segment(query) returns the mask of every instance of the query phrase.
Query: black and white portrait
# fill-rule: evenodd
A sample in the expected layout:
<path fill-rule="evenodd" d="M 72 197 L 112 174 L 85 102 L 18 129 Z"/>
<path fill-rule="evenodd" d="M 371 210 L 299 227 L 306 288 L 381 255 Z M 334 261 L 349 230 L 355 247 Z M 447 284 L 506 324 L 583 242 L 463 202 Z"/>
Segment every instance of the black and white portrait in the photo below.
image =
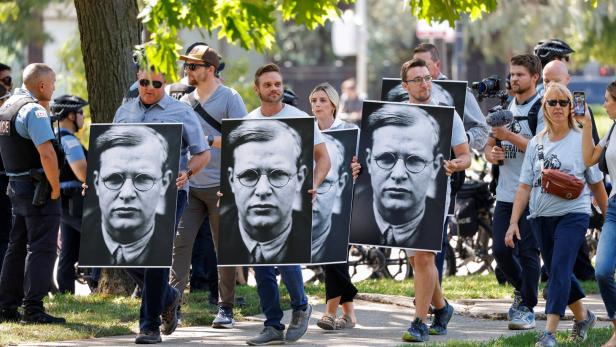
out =
<path fill-rule="evenodd" d="M 350 243 L 427 250 L 440 250 L 445 210 L 447 180 L 443 166 L 443 160 L 449 159 L 452 127 L 454 112 L 453 107 L 369 101 L 365 101 L 364 106 L 359 151 L 360 162 L 363 168 L 354 188 Z"/>
<path fill-rule="evenodd" d="M 221 215 L 220 228 L 218 260 L 220 266 L 236 265 L 305 264 L 310 263 L 311 255 L 311 233 L 312 221 L 311 194 L 307 192 L 312 188 L 314 119 L 310 118 L 286 118 L 274 119 L 223 120 L 222 133 L 223 140 L 221 162 Z"/>
<path fill-rule="evenodd" d="M 312 207 L 312 264 L 346 262 L 347 258 L 353 187 L 352 175 L 350 166 L 352 158 L 356 154 L 359 129 L 347 129 L 322 132 L 332 166 L 325 179 L 317 190 L 317 198 Z"/>
<path fill-rule="evenodd" d="M 432 97 L 435 102 L 442 105 L 454 106 L 457 113 L 463 118 L 467 85 L 467 81 L 445 80 L 432 80 Z M 382 83 L 381 100 L 385 101 L 400 102 L 408 102 L 409 98 L 407 91 L 402 87 L 400 78 L 383 78 Z"/>
<path fill-rule="evenodd" d="M 80 247 L 79 265 L 89 267 L 170 267 L 171 263 L 177 192 L 174 181 L 178 173 L 182 128 L 182 124 L 93 124 L 90 131 L 90 145 L 86 183 L 88 187 L 85 198 Z"/>

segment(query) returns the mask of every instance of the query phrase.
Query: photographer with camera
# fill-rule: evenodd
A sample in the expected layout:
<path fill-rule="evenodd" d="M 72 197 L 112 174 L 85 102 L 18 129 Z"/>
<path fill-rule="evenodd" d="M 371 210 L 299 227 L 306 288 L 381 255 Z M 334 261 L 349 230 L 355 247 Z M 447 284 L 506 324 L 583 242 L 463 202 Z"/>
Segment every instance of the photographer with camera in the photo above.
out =
<path fill-rule="evenodd" d="M 527 145 L 531 137 L 543 128 L 543 113 L 541 109 L 541 98 L 535 87 L 541 75 L 541 63 L 536 55 L 528 54 L 513 56 L 510 61 L 511 87 L 514 97 L 506 109 L 512 113 L 511 121 L 508 125 L 492 127 L 493 138 L 489 138 L 484 153 L 487 160 L 494 165 L 500 164 L 498 178 L 494 177 L 493 180 L 497 180 L 496 193 L 496 202 L 493 221 L 493 253 L 498 265 L 502 270 L 507 280 L 515 289 L 514 301 L 508 313 L 509 329 L 532 329 L 536 325 L 533 310 L 537 303 L 538 282 L 540 274 L 539 249 L 537 241 L 526 218 L 528 214 L 527 207 L 519 220 L 520 239 L 516 241 L 515 249 L 505 246 L 505 234 L 508 228 L 517 187 Z M 502 144 L 498 146 L 496 140 L 501 140 Z"/>

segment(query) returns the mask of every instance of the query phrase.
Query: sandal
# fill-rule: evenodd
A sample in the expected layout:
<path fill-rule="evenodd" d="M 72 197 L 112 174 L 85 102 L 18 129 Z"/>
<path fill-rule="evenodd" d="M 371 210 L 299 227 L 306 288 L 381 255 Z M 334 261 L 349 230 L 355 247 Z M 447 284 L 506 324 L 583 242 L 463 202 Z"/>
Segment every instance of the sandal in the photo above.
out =
<path fill-rule="evenodd" d="M 345 329 L 354 328 L 356 324 L 352 321 L 351 317 L 347 315 L 343 315 L 342 317 L 335 319 L 336 329 Z"/>
<path fill-rule="evenodd" d="M 327 313 L 325 313 L 321 319 L 317 322 L 317 326 L 325 330 L 336 330 L 337 326 L 336 325 L 337 318 L 336 320 L 335 316 Z"/>

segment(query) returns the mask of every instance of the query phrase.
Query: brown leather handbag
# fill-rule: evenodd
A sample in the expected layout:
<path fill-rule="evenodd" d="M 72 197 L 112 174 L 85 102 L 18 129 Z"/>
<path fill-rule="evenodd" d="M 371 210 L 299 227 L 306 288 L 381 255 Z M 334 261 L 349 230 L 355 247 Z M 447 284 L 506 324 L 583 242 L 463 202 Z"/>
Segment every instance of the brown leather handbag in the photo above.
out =
<path fill-rule="evenodd" d="M 584 188 L 585 184 L 584 182 L 573 175 L 564 172 L 557 169 L 548 169 L 544 168 L 544 157 L 542 140 L 544 133 L 538 136 L 538 155 L 540 160 L 540 164 L 542 169 L 541 174 L 541 186 L 544 192 L 569 200 L 577 199 L 581 194 Z"/>

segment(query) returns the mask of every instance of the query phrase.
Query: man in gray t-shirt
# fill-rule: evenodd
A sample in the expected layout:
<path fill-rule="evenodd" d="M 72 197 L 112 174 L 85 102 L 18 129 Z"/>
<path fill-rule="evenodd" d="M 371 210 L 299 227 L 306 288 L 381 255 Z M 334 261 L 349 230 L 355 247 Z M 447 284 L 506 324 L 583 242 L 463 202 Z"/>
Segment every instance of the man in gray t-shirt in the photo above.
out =
<path fill-rule="evenodd" d="M 189 277 L 193 246 L 202 225 L 207 216 L 215 247 L 216 248 L 219 234 L 219 209 L 217 205 L 217 195 L 220 185 L 220 156 L 221 132 L 220 126 L 222 119 L 244 117 L 247 113 L 241 97 L 236 91 L 223 85 L 215 75 L 220 63 L 220 58 L 216 51 L 206 45 L 196 45 L 185 55 L 180 56 L 185 62 L 184 68 L 187 73 L 188 83 L 197 87 L 194 91 L 181 97 L 181 101 L 189 105 L 195 110 L 208 142 L 211 147 L 211 160 L 204 170 L 190 179 L 190 188 L 187 206 L 182 217 L 174 244 L 173 261 L 171 277 L 171 285 L 182 293 L 186 287 Z M 220 267 L 218 271 L 218 293 L 210 293 L 218 299 L 219 312 L 211 325 L 215 328 L 232 328 L 234 324 L 233 315 L 236 276 L 234 267 Z"/>
<path fill-rule="evenodd" d="M 534 104 L 541 102 L 541 97 L 536 91 L 536 84 L 541 74 L 541 63 L 535 55 L 525 54 L 512 57 L 510 62 L 511 84 L 514 97 L 508 108 L 513 114 L 514 120 L 510 125 L 491 129 L 494 137 L 489 139 L 484 151 L 486 159 L 495 166 L 500 161 L 504 162 L 499 168 L 499 173 L 493 222 L 493 253 L 508 282 L 515 288 L 515 300 L 509 311 L 509 329 L 531 329 L 536 325 L 533 310 L 537 303 L 538 284 L 540 272 L 538 243 L 527 220 L 528 209 L 525 210 L 519 224 L 521 239 L 516 241 L 516 252 L 505 245 L 504 237 L 509 225 L 515 193 L 518 187 L 520 173 L 528 143 L 531 137 L 543 129 L 543 115 L 541 111 L 537 114 L 536 129 L 531 129 L 527 116 Z M 496 146 L 495 138 L 502 141 L 501 146 Z"/>

